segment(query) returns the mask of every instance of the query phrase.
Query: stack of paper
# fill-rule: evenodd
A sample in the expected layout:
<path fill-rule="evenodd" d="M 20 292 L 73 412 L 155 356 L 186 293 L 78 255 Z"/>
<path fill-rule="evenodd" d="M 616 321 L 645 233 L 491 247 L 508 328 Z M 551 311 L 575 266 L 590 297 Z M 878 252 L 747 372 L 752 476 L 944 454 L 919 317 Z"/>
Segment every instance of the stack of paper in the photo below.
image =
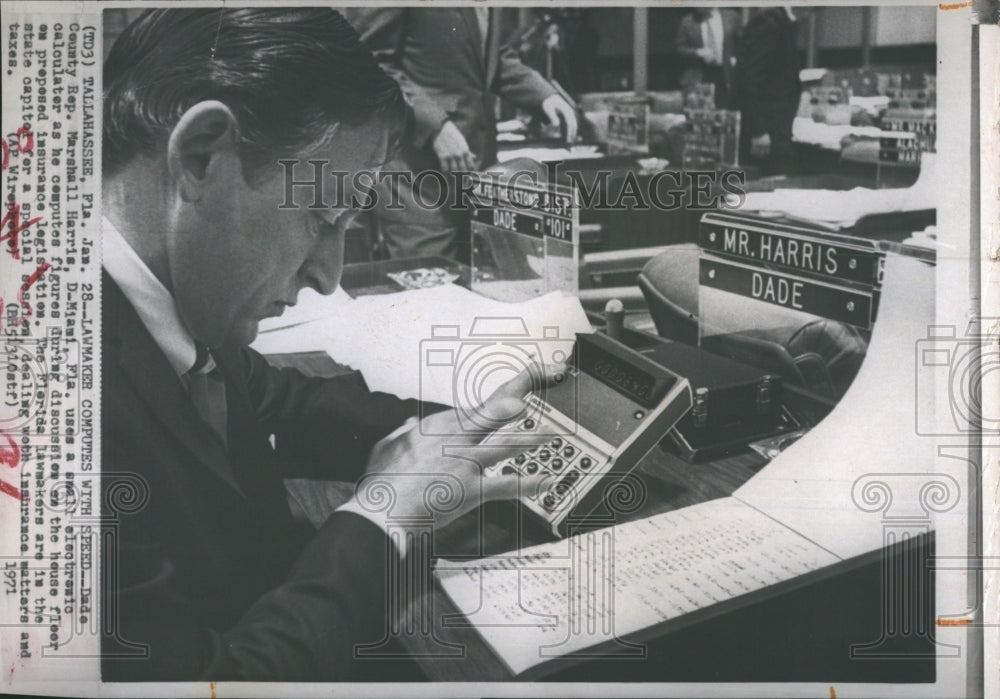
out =
<path fill-rule="evenodd" d="M 747 211 L 780 213 L 799 218 L 830 224 L 837 227 L 848 227 L 853 225 L 862 217 L 868 215 L 920 210 L 930 208 L 938 196 L 935 174 L 935 160 L 933 154 L 924 154 L 919 178 L 912 186 L 905 188 L 875 189 L 859 187 L 846 191 L 815 189 L 777 189 L 771 192 L 747 192 L 743 210 Z"/>
<path fill-rule="evenodd" d="M 793 141 L 800 143 L 814 145 L 831 150 L 839 151 L 841 147 L 841 141 L 845 136 L 864 137 L 875 139 L 885 136 L 898 136 L 900 132 L 888 132 L 874 126 L 853 126 L 846 124 L 836 125 L 816 122 L 806 117 L 796 117 L 793 122 Z"/>

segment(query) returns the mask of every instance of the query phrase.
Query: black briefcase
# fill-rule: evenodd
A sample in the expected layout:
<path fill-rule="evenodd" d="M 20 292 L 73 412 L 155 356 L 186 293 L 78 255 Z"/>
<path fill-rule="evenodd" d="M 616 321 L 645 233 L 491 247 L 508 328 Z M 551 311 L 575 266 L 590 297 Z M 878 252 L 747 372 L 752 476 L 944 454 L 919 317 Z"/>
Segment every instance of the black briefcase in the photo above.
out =
<path fill-rule="evenodd" d="M 750 442 L 800 427 L 783 408 L 781 399 L 782 383 L 780 376 L 682 342 L 666 342 L 644 351 L 649 358 L 688 380 L 692 390 L 693 407 L 668 435 L 669 441 L 683 458 L 696 462 L 743 450 Z"/>

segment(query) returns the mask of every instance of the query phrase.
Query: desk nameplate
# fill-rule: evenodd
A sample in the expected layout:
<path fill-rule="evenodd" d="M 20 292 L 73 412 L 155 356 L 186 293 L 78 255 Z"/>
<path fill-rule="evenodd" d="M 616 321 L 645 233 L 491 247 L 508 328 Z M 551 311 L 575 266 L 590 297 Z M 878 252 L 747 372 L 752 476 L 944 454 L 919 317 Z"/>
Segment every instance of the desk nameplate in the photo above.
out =
<path fill-rule="evenodd" d="M 610 106 L 607 130 L 607 145 L 610 153 L 626 153 L 647 154 L 649 150 L 649 124 L 650 104 L 644 99 L 632 99 L 628 100 L 615 100 Z"/>
<path fill-rule="evenodd" d="M 703 249 L 756 267 L 769 268 L 840 285 L 857 284 L 869 289 L 881 287 L 884 266 L 885 254 L 877 250 L 873 241 L 847 239 L 846 236 L 822 236 L 788 227 L 769 226 L 759 222 L 737 218 L 705 215 L 699 227 L 699 246 Z"/>
<path fill-rule="evenodd" d="M 728 292 L 747 298 L 849 324 L 869 330 L 874 322 L 877 309 L 878 291 L 863 291 L 797 276 L 779 273 L 748 265 L 728 261 L 708 255 L 703 255 L 699 264 L 699 282 L 701 286 Z"/>
<path fill-rule="evenodd" d="M 514 207 L 486 206 L 473 205 L 471 212 L 471 223 L 479 225 L 493 227 L 538 238 L 545 236 L 572 242 L 575 231 L 572 218 L 533 210 L 527 210 Z"/>

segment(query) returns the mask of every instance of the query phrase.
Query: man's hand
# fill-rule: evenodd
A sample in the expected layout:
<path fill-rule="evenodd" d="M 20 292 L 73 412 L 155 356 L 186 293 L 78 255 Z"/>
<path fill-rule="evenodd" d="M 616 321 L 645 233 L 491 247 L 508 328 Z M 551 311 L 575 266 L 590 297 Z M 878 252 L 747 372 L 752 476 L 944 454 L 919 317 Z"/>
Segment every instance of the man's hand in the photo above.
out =
<path fill-rule="evenodd" d="M 557 94 L 553 94 L 544 100 L 541 106 L 543 111 L 551 124 L 557 126 L 561 123 L 565 125 L 566 134 L 566 141 L 571 144 L 575 142 L 578 128 L 575 110 L 564 98 Z"/>
<path fill-rule="evenodd" d="M 694 54 L 704 62 L 709 64 L 713 62 L 715 58 L 715 55 L 711 49 L 702 47 L 694 49 Z"/>
<path fill-rule="evenodd" d="M 462 171 L 473 171 L 477 169 L 477 157 L 470 149 L 466 139 L 462 133 L 452 121 L 448 120 L 444 123 L 434 139 L 432 145 L 435 153 L 442 167 L 449 172 Z"/>
<path fill-rule="evenodd" d="M 383 515 L 385 526 L 395 523 L 402 528 L 415 519 L 427 522 L 432 515 L 436 526 L 442 526 L 486 501 L 516 497 L 521 493 L 534 493 L 545 479 L 541 476 L 502 475 L 490 478 L 482 478 L 484 468 L 548 441 L 551 435 L 539 435 L 536 443 L 526 443 L 526 433 L 493 432 L 498 428 L 523 416 L 526 409 L 524 398 L 535 385 L 558 380 L 565 366 L 545 367 L 545 376 L 524 372 L 500 387 L 481 405 L 475 409 L 476 421 L 483 428 L 477 432 L 465 430 L 454 409 L 426 417 L 420 424 L 413 422 L 375 445 L 370 456 L 366 474 L 359 482 L 351 507 L 366 510 L 376 521 Z"/>
<path fill-rule="evenodd" d="M 763 134 L 752 138 L 751 145 L 751 153 L 754 157 L 761 158 L 765 158 L 770 154 L 771 148 L 771 140 L 768 133 Z"/>

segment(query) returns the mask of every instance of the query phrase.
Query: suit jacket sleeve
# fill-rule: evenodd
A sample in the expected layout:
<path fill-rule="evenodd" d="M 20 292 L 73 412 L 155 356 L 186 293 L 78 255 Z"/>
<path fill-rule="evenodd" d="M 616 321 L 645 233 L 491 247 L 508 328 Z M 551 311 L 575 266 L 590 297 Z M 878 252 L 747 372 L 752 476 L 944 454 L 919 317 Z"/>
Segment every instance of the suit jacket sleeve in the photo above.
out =
<path fill-rule="evenodd" d="M 497 74 L 494 85 L 494 90 L 498 95 L 527 110 L 538 110 L 545 99 L 557 92 L 554 87 L 537 72 L 523 63 L 514 45 L 508 44 L 500 49 Z"/>
<path fill-rule="evenodd" d="M 257 408 L 257 416 L 263 428 L 274 434 L 279 453 L 287 458 L 291 471 L 283 477 L 308 477 L 354 481 L 363 474 L 372 447 L 411 417 L 445 410 L 448 406 L 401 399 L 390 394 L 369 391 L 360 374 L 353 373 L 331 378 L 306 377 L 296 369 L 272 367 L 261 355 L 245 347 L 241 352 L 245 379 L 249 387 L 251 403 Z M 334 460 L 339 470 L 335 473 L 330 470 Z"/>
<path fill-rule="evenodd" d="M 103 680 L 107 681 L 206 680 L 256 681 L 349 680 L 355 645 L 380 641 L 386 627 L 386 576 L 399 565 L 388 565 L 389 558 L 397 555 L 390 541 L 374 524 L 355 514 L 334 512 L 301 553 L 286 578 L 254 602 L 237 623 L 224 631 L 208 626 L 170 558 L 163 551 L 156 537 L 140 528 L 130 527 L 128 539 L 115 541 L 117 587 L 103 600 L 114 608 L 116 636 L 125 641 L 140 641 L 147 650 L 143 658 L 132 646 L 130 656 L 113 656 L 121 647 L 104 638 Z M 105 545 L 105 567 L 110 553 Z"/>
<path fill-rule="evenodd" d="M 689 56 L 695 54 L 695 50 L 702 47 L 700 28 L 695 21 L 693 17 L 689 14 L 684 17 L 679 26 L 676 39 L 676 51 L 682 55 Z"/>
<path fill-rule="evenodd" d="M 402 8 L 344 8 L 343 13 L 384 70 L 398 82 L 414 113 L 415 123 L 413 145 L 422 149 L 438 132 L 448 117 L 447 113 L 421 86 L 410 79 L 402 65 L 402 54 L 409 10 Z"/>

